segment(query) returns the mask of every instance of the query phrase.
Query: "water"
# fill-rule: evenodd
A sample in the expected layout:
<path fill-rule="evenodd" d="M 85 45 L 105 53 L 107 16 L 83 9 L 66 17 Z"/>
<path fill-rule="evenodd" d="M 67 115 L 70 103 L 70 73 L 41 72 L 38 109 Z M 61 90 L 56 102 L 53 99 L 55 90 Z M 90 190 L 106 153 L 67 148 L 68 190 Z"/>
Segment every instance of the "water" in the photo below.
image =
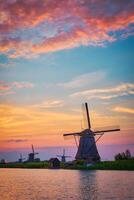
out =
<path fill-rule="evenodd" d="M 124 171 L 91 171 L 69 170 L 57 170 L 35 169 L 0 169 L 0 200 L 106 200 L 104 199 L 111 200 L 134 200 L 134 172 Z"/>

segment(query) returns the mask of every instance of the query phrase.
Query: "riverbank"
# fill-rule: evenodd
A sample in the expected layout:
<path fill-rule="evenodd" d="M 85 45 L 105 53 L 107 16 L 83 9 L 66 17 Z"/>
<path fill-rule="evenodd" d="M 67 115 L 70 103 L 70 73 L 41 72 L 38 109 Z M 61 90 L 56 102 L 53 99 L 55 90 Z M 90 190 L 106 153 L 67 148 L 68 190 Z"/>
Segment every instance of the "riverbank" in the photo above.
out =
<path fill-rule="evenodd" d="M 81 169 L 88 170 L 132 170 L 133 172 L 134 168 L 134 160 L 121 160 L 119 161 L 106 161 L 100 162 L 90 166 L 80 165 L 77 164 L 71 167 L 68 168 L 71 169 L 69 168 L 73 169 L 78 169 L 83 170 Z"/>
<path fill-rule="evenodd" d="M 63 169 L 86 170 L 134 170 L 134 160 L 119 160 L 117 161 L 104 161 L 99 163 L 93 164 L 95 165 L 88 166 L 82 163 L 79 163 L 71 162 L 63 164 L 63 163 L 60 164 L 60 168 Z M 48 169 L 52 168 L 49 162 L 35 162 L 33 163 L 12 163 L 0 164 L 0 168 L 22 168 L 39 169 Z"/>

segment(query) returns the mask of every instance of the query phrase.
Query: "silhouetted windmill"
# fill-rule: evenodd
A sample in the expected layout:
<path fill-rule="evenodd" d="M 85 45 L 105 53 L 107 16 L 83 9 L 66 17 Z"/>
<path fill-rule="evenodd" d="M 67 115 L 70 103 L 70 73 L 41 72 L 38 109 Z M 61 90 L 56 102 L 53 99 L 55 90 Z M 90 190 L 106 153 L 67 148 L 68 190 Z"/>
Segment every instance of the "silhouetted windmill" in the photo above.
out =
<path fill-rule="evenodd" d="M 83 130 L 83 131 L 75 133 L 70 133 L 64 134 L 65 137 L 70 136 L 74 136 L 76 144 L 78 148 L 76 156 L 75 155 L 76 160 L 85 160 L 89 162 L 96 162 L 100 161 L 100 156 L 97 149 L 96 144 L 96 143 L 103 135 L 103 134 L 107 132 L 120 131 L 120 128 L 116 127 L 108 128 L 101 128 L 98 130 L 91 130 L 91 124 L 89 114 L 88 108 L 88 104 L 86 103 L 85 102 L 84 106 L 86 113 L 86 120 L 88 127 L 88 128 Z M 98 135 L 100 136 L 95 140 L 95 136 Z M 77 143 L 77 135 L 79 139 L 79 143 Z"/>
<path fill-rule="evenodd" d="M 33 144 L 32 145 L 32 153 L 29 153 L 28 156 L 28 160 L 26 161 L 30 162 L 34 162 L 38 160 L 39 159 L 35 158 L 35 155 L 40 154 L 37 152 L 35 152 Z"/>
<path fill-rule="evenodd" d="M 66 162 L 66 158 L 72 157 L 70 156 L 66 156 L 65 153 L 65 149 L 63 149 L 63 154 L 62 155 L 58 155 L 56 156 L 61 158 L 61 162 L 65 163 Z"/>
<path fill-rule="evenodd" d="M 23 157 L 21 153 L 20 152 L 20 157 L 18 161 L 20 162 L 18 163 L 22 163 L 24 159 L 25 160 L 25 158 L 23 158 Z"/>

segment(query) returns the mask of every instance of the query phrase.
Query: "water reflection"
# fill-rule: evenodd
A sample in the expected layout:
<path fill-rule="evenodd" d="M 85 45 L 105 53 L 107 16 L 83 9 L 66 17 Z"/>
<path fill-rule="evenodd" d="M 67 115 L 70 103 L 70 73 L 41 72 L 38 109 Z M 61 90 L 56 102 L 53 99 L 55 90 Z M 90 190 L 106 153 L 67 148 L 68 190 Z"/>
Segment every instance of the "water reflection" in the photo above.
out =
<path fill-rule="evenodd" d="M 97 175 L 96 171 L 93 171 L 89 173 L 89 171 L 78 171 L 77 181 L 75 181 L 79 184 L 78 185 L 79 196 L 81 200 L 87 200 L 91 199 L 92 200 L 97 199 L 98 193 L 97 194 L 98 189 L 97 180 L 96 174 Z"/>
<path fill-rule="evenodd" d="M 0 169 L 0 199 L 5 200 L 71 200 L 103 200 L 107 199 L 126 200 L 134 199 L 134 187 L 133 189 L 134 181 L 134 172 L 120 171 L 85 171 L 65 170 L 61 170 L 27 169 Z"/>

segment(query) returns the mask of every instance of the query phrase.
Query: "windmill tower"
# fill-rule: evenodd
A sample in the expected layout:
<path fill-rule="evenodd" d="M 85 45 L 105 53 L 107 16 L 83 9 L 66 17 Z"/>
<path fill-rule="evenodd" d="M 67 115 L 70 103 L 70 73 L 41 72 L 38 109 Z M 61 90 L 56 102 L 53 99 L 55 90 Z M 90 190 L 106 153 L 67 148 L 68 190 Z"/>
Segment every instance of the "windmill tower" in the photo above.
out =
<path fill-rule="evenodd" d="M 65 149 L 63 149 L 63 154 L 62 155 L 58 155 L 56 156 L 61 158 L 61 162 L 65 163 L 66 162 L 66 158 L 72 157 L 70 156 L 66 156 L 65 153 Z"/>
<path fill-rule="evenodd" d="M 88 162 L 99 162 L 100 160 L 100 156 L 97 149 L 96 143 L 103 135 L 103 134 L 107 132 L 120 131 L 120 129 L 116 127 L 117 128 L 106 128 L 102 129 L 102 128 L 98 130 L 94 131 L 91 128 L 91 124 L 89 115 L 88 104 L 86 103 L 85 102 L 84 106 L 86 113 L 86 122 L 88 126 L 88 128 L 80 132 L 74 133 L 70 133 L 64 134 L 65 137 L 70 136 L 74 136 L 76 143 L 78 147 L 78 149 L 75 157 L 77 161 L 78 160 L 84 160 Z M 98 139 L 95 140 L 95 136 L 99 136 Z M 77 142 L 77 136 L 79 139 L 79 145 Z"/>
<path fill-rule="evenodd" d="M 35 155 L 40 154 L 37 152 L 35 152 L 33 144 L 32 145 L 32 153 L 29 153 L 28 156 L 28 160 L 26 161 L 31 162 L 37 161 L 36 160 Z"/>

